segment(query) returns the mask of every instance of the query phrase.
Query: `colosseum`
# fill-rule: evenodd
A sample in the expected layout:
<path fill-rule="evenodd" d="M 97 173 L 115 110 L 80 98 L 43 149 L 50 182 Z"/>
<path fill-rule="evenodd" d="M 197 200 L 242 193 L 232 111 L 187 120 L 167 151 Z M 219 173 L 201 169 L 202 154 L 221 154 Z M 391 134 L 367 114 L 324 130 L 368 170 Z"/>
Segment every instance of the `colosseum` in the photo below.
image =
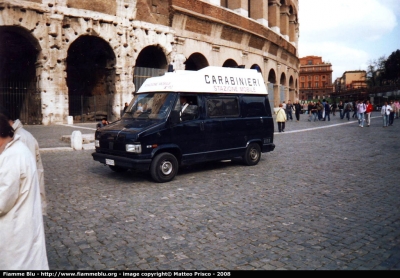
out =
<path fill-rule="evenodd" d="M 101 116 L 107 116 L 111 121 L 119 119 L 125 102 L 129 102 L 135 92 L 147 77 L 160 75 L 169 70 L 197 70 L 207 66 L 253 68 L 261 72 L 267 85 L 271 105 L 277 107 L 280 102 L 288 99 L 295 100 L 299 99 L 298 84 L 299 69 L 298 46 L 299 29 L 298 14 L 298 0 L 63 0 L 0 0 L 0 104 L 9 108 L 10 112 L 24 123 L 46 125 L 64 123 L 72 117 L 77 122 L 96 120 Z"/>

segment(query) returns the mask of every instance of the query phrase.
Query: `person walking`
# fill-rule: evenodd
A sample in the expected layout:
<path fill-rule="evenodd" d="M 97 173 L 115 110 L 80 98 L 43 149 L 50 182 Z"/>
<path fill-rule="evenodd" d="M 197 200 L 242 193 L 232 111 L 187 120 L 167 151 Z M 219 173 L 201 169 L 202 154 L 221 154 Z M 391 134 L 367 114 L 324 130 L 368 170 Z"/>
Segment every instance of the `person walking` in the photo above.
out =
<path fill-rule="evenodd" d="M 390 111 L 392 110 L 390 106 L 390 104 L 389 106 L 386 100 L 384 103 L 384 104 L 381 109 L 381 114 L 383 118 L 383 127 L 387 127 L 389 124 L 389 119 Z"/>
<path fill-rule="evenodd" d="M 309 116 L 308 117 L 308 121 L 311 121 L 312 119 L 313 113 L 313 109 L 314 107 L 313 102 L 310 101 L 308 104 L 307 109 L 308 112 L 307 112 Z"/>
<path fill-rule="evenodd" d="M 40 188 L 35 158 L 25 143 L 21 142 L 21 136 L 14 133 L 14 129 L 9 123 L 7 118 L 4 114 L 0 114 L 0 228 L 0 269 L 5 270 L 49 270 L 46 248 L 44 228 L 41 203 Z"/>
<path fill-rule="evenodd" d="M 345 116 L 348 120 L 349 122 L 350 118 L 350 113 L 352 109 L 352 103 L 350 101 L 346 101 L 344 107 L 344 118 Z"/>
<path fill-rule="evenodd" d="M 352 107 L 353 113 L 352 118 L 358 118 L 357 115 L 357 107 L 358 101 L 353 101 L 352 103 Z"/>
<path fill-rule="evenodd" d="M 291 119 L 289 120 L 293 121 L 292 113 L 293 109 L 293 105 L 289 99 L 288 102 L 286 105 L 286 116 L 287 120 Z"/>
<path fill-rule="evenodd" d="M 302 109 L 302 105 L 298 102 L 300 101 L 296 101 L 294 105 L 295 113 L 296 121 L 299 122 L 300 118 L 300 114 Z"/>
<path fill-rule="evenodd" d="M 357 114 L 358 122 L 360 127 L 364 127 L 364 114 L 366 110 L 366 105 L 361 101 L 357 101 Z"/>
<path fill-rule="evenodd" d="M 332 107 L 331 111 L 333 116 L 335 116 L 338 105 L 337 104 L 335 100 L 334 102 L 333 102 L 331 107 Z"/>
<path fill-rule="evenodd" d="M 280 132 L 284 132 L 285 127 L 285 123 L 287 120 L 286 113 L 284 109 L 282 107 L 284 106 L 281 104 L 279 104 L 279 107 L 276 118 L 276 121 L 278 125 L 278 131 Z"/>
<path fill-rule="evenodd" d="M 328 121 L 330 121 L 330 117 L 331 109 L 329 102 L 325 102 L 325 113 L 323 121 L 324 120 L 325 122 L 326 118 L 328 118 Z"/>
<path fill-rule="evenodd" d="M 339 101 L 338 107 L 340 115 L 340 119 L 343 119 L 344 117 L 344 105 L 343 101 Z"/>
<path fill-rule="evenodd" d="M 389 126 L 392 126 L 394 121 L 395 113 L 395 109 L 396 109 L 394 104 L 393 101 L 390 101 L 390 105 L 391 109 L 389 116 Z"/>
<path fill-rule="evenodd" d="M 316 102 L 316 107 L 318 116 L 318 120 L 322 120 L 323 106 L 321 102 L 321 101 L 318 100 L 317 104 Z"/>
<path fill-rule="evenodd" d="M 367 125 L 368 128 L 370 126 L 371 118 L 371 114 L 373 110 L 373 106 L 370 102 L 368 99 L 366 102 L 365 120 L 365 121 Z"/>

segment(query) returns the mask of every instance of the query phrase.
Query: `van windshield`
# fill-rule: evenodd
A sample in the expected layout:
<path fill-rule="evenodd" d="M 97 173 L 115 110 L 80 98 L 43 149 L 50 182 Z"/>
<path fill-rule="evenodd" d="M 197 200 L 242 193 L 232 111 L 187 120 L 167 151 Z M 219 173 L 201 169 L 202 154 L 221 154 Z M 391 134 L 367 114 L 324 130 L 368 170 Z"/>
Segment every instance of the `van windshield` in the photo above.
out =
<path fill-rule="evenodd" d="M 176 97 L 176 94 L 172 93 L 149 93 L 145 94 L 137 94 L 133 99 L 124 113 L 123 118 L 148 119 L 165 119 L 168 115 L 170 111 Z"/>

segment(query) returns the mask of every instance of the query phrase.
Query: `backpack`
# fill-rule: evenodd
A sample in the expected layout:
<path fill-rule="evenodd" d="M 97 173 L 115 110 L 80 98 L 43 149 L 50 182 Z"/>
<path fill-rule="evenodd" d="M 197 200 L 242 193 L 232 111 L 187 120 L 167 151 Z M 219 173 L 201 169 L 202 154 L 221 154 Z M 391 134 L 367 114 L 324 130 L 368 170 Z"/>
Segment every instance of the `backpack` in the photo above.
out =
<path fill-rule="evenodd" d="M 346 110 L 350 110 L 349 111 L 352 109 L 352 106 L 349 102 L 346 106 Z"/>

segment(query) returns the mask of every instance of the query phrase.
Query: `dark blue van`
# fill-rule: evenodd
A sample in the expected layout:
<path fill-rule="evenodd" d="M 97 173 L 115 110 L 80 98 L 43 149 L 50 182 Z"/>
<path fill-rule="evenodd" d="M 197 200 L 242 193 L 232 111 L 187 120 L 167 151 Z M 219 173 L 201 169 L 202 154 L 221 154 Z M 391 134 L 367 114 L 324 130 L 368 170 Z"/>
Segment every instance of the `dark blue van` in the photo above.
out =
<path fill-rule="evenodd" d="M 180 166 L 188 165 L 206 161 L 223 160 L 241 157 L 246 165 L 256 165 L 259 161 L 262 153 L 273 151 L 275 147 L 273 143 L 274 126 L 267 91 L 261 74 L 255 70 L 212 67 L 207 67 L 198 71 L 178 71 L 147 79 L 133 99 L 120 120 L 110 124 L 96 131 L 95 138 L 96 151 L 92 154 L 93 159 L 109 166 L 113 171 L 120 172 L 130 169 L 149 170 L 153 179 L 157 182 L 167 182 L 172 180 L 176 175 Z"/>

